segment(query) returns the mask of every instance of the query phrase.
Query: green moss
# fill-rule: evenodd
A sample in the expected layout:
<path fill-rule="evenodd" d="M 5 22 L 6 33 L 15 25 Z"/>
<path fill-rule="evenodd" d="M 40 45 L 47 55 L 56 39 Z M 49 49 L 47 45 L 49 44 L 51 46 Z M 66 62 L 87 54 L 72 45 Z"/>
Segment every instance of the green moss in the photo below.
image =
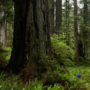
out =
<path fill-rule="evenodd" d="M 0 48 L 0 60 L 5 62 L 8 63 L 11 55 L 11 48 Z"/>

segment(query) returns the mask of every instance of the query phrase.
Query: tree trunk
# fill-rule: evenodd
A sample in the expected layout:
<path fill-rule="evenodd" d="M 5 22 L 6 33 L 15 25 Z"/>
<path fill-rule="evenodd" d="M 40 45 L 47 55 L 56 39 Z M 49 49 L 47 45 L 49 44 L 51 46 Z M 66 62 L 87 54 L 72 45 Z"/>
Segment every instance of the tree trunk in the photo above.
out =
<path fill-rule="evenodd" d="M 69 26 L 70 28 L 69 23 L 70 23 L 69 20 L 70 19 L 69 16 L 70 11 L 69 10 L 69 0 L 66 0 L 66 18 L 65 16 L 66 22 L 66 44 L 69 45 L 70 45 L 70 33 Z"/>
<path fill-rule="evenodd" d="M 4 12 L 2 10 L 0 13 L 0 20 L 1 18 L 0 25 L 0 44 L 4 47 L 6 47 L 6 25 L 5 21 L 2 20 L 4 19 L 2 19 L 4 15 Z"/>
<path fill-rule="evenodd" d="M 49 4 L 49 16 L 50 28 L 50 32 L 52 35 L 55 31 L 54 30 L 54 0 L 48 0 Z"/>
<path fill-rule="evenodd" d="M 57 34 L 60 30 L 62 25 L 62 0 L 56 0 L 56 32 Z"/>
<path fill-rule="evenodd" d="M 88 57 L 87 52 L 88 52 L 87 47 L 88 49 L 87 45 L 87 41 L 88 37 L 87 39 L 88 34 L 87 30 L 87 26 L 88 14 L 88 9 L 87 0 L 84 0 L 84 9 L 83 7 L 84 11 L 83 15 L 85 16 L 83 16 L 84 22 L 85 27 L 84 25 L 83 39 L 84 40 L 83 43 L 83 48 L 84 58 L 87 59 L 87 55 Z"/>
<path fill-rule="evenodd" d="M 88 41 L 87 43 L 88 37 L 87 25 L 88 19 L 88 9 L 87 0 L 83 0 L 85 1 L 82 3 L 84 3 L 83 12 L 83 26 L 81 28 L 81 33 L 80 31 L 81 37 L 81 41 L 79 41 L 80 45 L 79 43 L 79 47 L 80 51 L 79 49 L 79 55 L 85 59 L 87 59 L 88 53 Z M 81 48 L 81 46 L 82 46 L 82 47 Z"/>
<path fill-rule="evenodd" d="M 77 16 L 77 0 L 74 0 L 74 40 L 75 48 L 75 52 L 74 59 L 77 64 L 78 61 L 78 57 L 79 59 L 78 54 L 78 29 Z"/>
<path fill-rule="evenodd" d="M 28 79 L 35 76 L 38 72 L 38 61 L 42 58 L 44 61 L 46 57 L 44 56 L 49 55 L 50 51 L 50 41 L 48 21 L 48 0 L 19 0 L 15 0 L 15 12 L 14 33 L 13 48 L 10 62 L 8 66 L 8 68 L 12 70 L 12 72 L 17 73 L 22 72 L 20 71 L 26 70 L 24 75 L 26 75 L 25 77 Z M 43 55 L 43 59 L 42 57 Z"/>

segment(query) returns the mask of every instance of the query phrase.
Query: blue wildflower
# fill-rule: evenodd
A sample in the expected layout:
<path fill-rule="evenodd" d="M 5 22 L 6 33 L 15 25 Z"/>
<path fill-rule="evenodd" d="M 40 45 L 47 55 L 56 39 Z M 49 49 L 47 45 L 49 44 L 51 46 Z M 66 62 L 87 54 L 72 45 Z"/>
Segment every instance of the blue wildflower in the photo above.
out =
<path fill-rule="evenodd" d="M 77 74 L 77 78 L 81 78 L 81 74 Z"/>

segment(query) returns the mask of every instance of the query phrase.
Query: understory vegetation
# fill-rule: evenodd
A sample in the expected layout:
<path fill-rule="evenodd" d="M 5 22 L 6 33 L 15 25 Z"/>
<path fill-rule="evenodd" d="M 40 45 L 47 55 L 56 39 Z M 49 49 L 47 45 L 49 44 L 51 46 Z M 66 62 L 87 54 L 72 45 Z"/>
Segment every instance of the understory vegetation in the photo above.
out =
<path fill-rule="evenodd" d="M 54 35 L 51 37 L 51 41 L 52 51 L 53 54 L 52 58 L 46 61 L 42 60 L 39 61 L 40 66 L 39 67 L 39 72 L 41 75 L 42 76 L 38 77 L 33 81 L 29 81 L 28 83 L 24 84 L 20 78 L 20 76 L 15 75 L 11 74 L 13 73 L 9 74 L 6 72 L 1 72 L 0 75 L 0 89 L 3 90 L 90 90 L 90 74 L 89 76 L 90 70 L 90 65 L 89 67 L 90 62 L 88 60 L 87 62 L 83 61 L 82 62 L 77 65 L 74 64 L 73 55 L 74 53 L 73 48 L 70 47 L 63 42 L 64 41 L 59 40 L 59 39 L 58 35 Z M 9 61 L 11 53 L 11 48 L 0 48 L 0 69 L 5 69 L 5 68 Z M 81 78 L 77 78 L 77 74 L 81 73 Z M 80 61 L 81 62 L 81 58 Z"/>

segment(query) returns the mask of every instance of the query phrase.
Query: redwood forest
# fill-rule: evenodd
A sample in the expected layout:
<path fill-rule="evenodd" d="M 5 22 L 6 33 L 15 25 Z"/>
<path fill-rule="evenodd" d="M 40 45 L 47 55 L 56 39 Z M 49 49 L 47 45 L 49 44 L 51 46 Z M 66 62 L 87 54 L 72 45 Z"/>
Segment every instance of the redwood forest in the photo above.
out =
<path fill-rule="evenodd" d="M 90 0 L 0 0 L 0 90 L 90 90 Z"/>

